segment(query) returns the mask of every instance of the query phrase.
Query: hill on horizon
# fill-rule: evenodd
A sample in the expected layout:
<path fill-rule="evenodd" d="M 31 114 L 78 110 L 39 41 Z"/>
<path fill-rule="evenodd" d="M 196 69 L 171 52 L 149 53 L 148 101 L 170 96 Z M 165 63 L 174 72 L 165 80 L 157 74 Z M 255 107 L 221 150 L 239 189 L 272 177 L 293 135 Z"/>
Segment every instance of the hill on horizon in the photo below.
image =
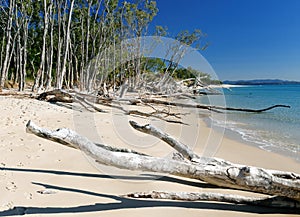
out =
<path fill-rule="evenodd" d="M 256 79 L 252 80 L 239 80 L 233 81 L 227 80 L 223 81 L 223 84 L 240 85 L 275 85 L 292 84 L 300 84 L 300 82 L 298 81 L 293 81 L 277 79 Z"/>

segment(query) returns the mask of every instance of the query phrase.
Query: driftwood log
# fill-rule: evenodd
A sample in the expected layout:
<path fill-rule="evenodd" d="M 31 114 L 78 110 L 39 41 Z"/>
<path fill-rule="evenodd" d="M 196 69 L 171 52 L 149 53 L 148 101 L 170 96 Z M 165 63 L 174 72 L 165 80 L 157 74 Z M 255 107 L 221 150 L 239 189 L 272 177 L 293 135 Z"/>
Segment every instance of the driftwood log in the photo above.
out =
<path fill-rule="evenodd" d="M 88 104 L 90 106 L 92 106 L 91 103 L 94 103 L 107 105 L 107 102 L 111 103 L 115 102 L 120 103 L 126 101 L 130 102 L 132 105 L 136 105 L 140 103 L 153 104 L 157 104 L 161 105 L 181 107 L 188 108 L 194 108 L 201 109 L 218 112 L 220 110 L 234 111 L 241 112 L 259 113 L 267 111 L 278 107 L 283 108 L 290 108 L 290 105 L 283 105 L 279 104 L 275 105 L 265 108 L 259 109 L 237 108 L 217 106 L 212 105 L 194 104 L 190 104 L 175 102 L 167 101 L 163 100 L 146 98 L 132 99 L 125 99 L 115 100 L 111 98 L 106 98 L 98 97 L 94 95 L 87 94 L 83 94 L 72 90 L 69 94 L 67 91 L 57 89 L 51 91 L 45 92 L 41 94 L 36 98 L 39 100 L 43 100 L 51 102 L 62 102 L 71 103 L 75 101 Z M 98 112 L 98 108 L 93 105 L 93 108 Z M 103 112 L 101 109 L 99 112 Z"/>
<path fill-rule="evenodd" d="M 137 198 L 148 198 L 164 200 L 170 200 L 193 201 L 213 201 L 230 203 L 239 204 L 244 204 L 258 206 L 270 207 L 293 208 L 298 208 L 294 201 L 287 198 L 279 197 L 278 196 L 272 197 L 254 197 L 235 195 L 230 194 L 212 193 L 205 192 L 201 193 L 195 192 L 191 193 L 187 192 L 164 192 L 152 191 L 150 192 L 137 192 L 124 195 L 124 197 Z"/>
<path fill-rule="evenodd" d="M 81 92 L 72 91 L 68 92 L 63 90 L 55 89 L 57 90 L 48 91 L 40 94 L 36 99 L 53 103 L 71 103 L 75 102 L 79 103 L 82 107 L 88 111 L 93 112 L 95 111 L 98 112 L 106 113 L 106 111 L 98 107 L 100 105 L 117 109 L 122 111 L 126 115 L 132 115 L 144 117 L 151 117 L 159 119 L 170 123 L 181 124 L 186 124 L 179 120 L 182 114 L 178 113 L 177 114 L 169 112 L 157 110 L 153 106 L 154 112 L 147 113 L 142 111 L 136 110 L 126 110 L 121 104 L 121 102 L 108 98 L 99 97 L 95 95 L 80 93 Z M 172 118 L 167 118 L 169 116 Z"/>
<path fill-rule="evenodd" d="M 189 125 L 181 121 L 181 116 L 185 114 L 173 113 L 169 111 L 156 109 L 153 105 L 167 106 L 169 108 L 174 107 L 191 108 L 207 110 L 211 112 L 221 113 L 225 110 L 228 111 L 243 112 L 258 113 L 267 111 L 278 107 L 285 108 L 291 108 L 287 105 L 276 105 L 261 109 L 235 108 L 209 105 L 197 104 L 189 104 L 185 103 L 173 102 L 169 100 L 164 100 L 149 98 L 141 98 L 137 96 L 136 98 L 119 98 L 117 99 L 104 97 L 91 94 L 86 94 L 82 93 L 72 90 L 68 91 L 58 89 L 50 91 L 42 93 L 36 97 L 38 100 L 42 100 L 54 103 L 60 102 L 61 103 L 70 103 L 77 102 L 85 109 L 92 112 L 94 111 L 99 112 L 107 112 L 99 107 L 99 105 L 114 108 L 122 111 L 126 115 L 132 115 L 144 117 L 151 117 L 165 121 L 171 123 Z M 136 110 L 127 110 L 123 108 L 124 103 L 132 105 L 136 105 L 141 104 L 149 106 L 155 111 L 147 113 L 142 111 Z"/>
<path fill-rule="evenodd" d="M 29 121 L 26 126 L 27 132 L 34 134 L 40 137 L 60 143 L 67 146 L 81 150 L 91 157 L 98 163 L 107 165 L 123 169 L 139 171 L 157 172 L 195 179 L 214 185 L 231 189 L 236 189 L 269 195 L 262 198 L 206 193 L 201 194 L 189 193 L 154 192 L 146 193 L 136 193 L 125 195 L 129 197 L 146 198 L 189 200 L 211 200 L 224 202 L 248 204 L 273 207 L 300 208 L 300 175 L 294 173 L 271 170 L 249 166 L 235 164 L 221 159 L 200 157 L 184 144 L 178 142 L 169 135 L 150 125 L 146 125 L 142 126 L 134 122 L 130 122 L 131 126 L 140 131 L 158 137 L 170 145 L 184 157 L 184 159 L 168 159 L 150 156 L 127 149 L 119 149 L 104 145 L 98 145 L 90 141 L 86 138 L 69 129 L 65 128 L 54 130 L 50 130 L 42 128 Z"/>
<path fill-rule="evenodd" d="M 187 108 L 194 108 L 207 110 L 212 111 L 224 110 L 231 111 L 243 112 L 258 113 L 264 112 L 272 109 L 280 107 L 283 108 L 290 108 L 290 106 L 288 105 L 279 105 L 281 104 L 271 106 L 266 108 L 258 109 L 237 108 L 227 107 L 217 106 L 211 105 L 193 104 L 189 104 L 176 102 L 164 101 L 165 100 L 151 99 L 143 98 L 141 99 L 131 100 L 131 103 L 136 104 L 141 103 L 139 102 L 147 103 L 158 104 L 162 105 L 175 106 Z"/>
<path fill-rule="evenodd" d="M 37 98 L 38 100 L 42 100 L 50 102 L 61 102 L 70 103 L 74 102 L 73 96 L 67 92 L 59 89 L 55 89 L 55 90 L 45 92 L 40 94 Z"/>

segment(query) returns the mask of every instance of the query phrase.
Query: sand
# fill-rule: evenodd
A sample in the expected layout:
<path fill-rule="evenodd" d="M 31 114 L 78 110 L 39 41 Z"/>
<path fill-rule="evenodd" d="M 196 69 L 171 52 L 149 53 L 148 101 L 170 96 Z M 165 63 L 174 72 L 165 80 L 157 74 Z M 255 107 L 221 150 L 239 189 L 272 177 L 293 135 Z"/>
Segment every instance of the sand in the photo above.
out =
<path fill-rule="evenodd" d="M 263 214 L 270 216 L 297 216 L 277 210 L 271 209 L 210 202 L 184 202 L 126 199 L 119 196 L 128 192 L 159 190 L 199 192 L 203 191 L 226 192 L 226 190 L 202 188 L 203 186 L 200 182 L 171 176 L 163 176 L 158 174 L 140 173 L 123 170 L 118 170 L 110 167 L 94 165 L 81 151 L 69 148 L 53 142 L 39 138 L 31 134 L 26 133 L 25 126 L 29 119 L 42 127 L 53 129 L 64 127 L 71 128 L 97 142 L 119 147 L 126 147 L 156 156 L 170 157 L 173 150 L 158 140 L 135 131 L 128 126 L 128 120 L 134 120 L 140 123 L 151 123 L 163 129 L 182 141 L 192 146 L 199 153 L 203 153 L 207 156 L 216 156 L 237 163 L 300 173 L 300 165 L 292 159 L 245 144 L 239 141 L 230 139 L 206 126 L 203 120 L 197 118 L 198 114 L 187 115 L 184 119 L 191 126 L 182 126 L 144 118 L 125 116 L 118 111 L 103 107 L 109 113 L 90 113 L 77 106 L 69 108 L 64 105 L 57 105 L 30 99 L 19 99 L 3 96 L 0 99 L 1 110 L 0 115 L 0 149 L 1 153 L 0 158 L 0 216 L 13 216 L 25 214 L 29 216 L 154 216 L 255 216 Z M 248 194 L 244 192 L 240 194 Z"/>

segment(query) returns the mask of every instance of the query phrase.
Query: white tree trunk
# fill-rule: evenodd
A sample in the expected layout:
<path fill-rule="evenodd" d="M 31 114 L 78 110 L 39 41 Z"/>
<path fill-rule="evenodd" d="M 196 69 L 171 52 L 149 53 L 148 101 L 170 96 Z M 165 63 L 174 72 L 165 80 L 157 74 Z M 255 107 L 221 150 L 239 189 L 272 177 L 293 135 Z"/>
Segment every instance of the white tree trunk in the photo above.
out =
<path fill-rule="evenodd" d="M 44 83 L 45 66 L 46 50 L 46 42 L 47 42 L 46 38 L 48 33 L 48 28 L 49 24 L 48 15 L 49 17 L 48 10 L 47 1 L 45 0 L 43 1 L 44 11 L 44 19 L 43 36 L 43 40 L 42 47 L 41 58 L 39 68 L 37 72 L 37 76 L 36 76 L 34 84 L 32 88 L 32 91 L 36 91 L 38 87 L 39 90 L 43 87 Z"/>
<path fill-rule="evenodd" d="M 61 71 L 59 78 L 58 85 L 57 87 L 60 89 L 62 88 L 64 77 L 66 73 L 66 67 L 68 54 L 69 50 L 70 32 L 71 21 L 73 8 L 75 0 L 72 0 L 70 4 L 70 7 L 68 13 L 69 13 L 67 26 L 65 38 L 65 48 L 63 61 Z"/>
<path fill-rule="evenodd" d="M 62 1 L 58 0 L 56 2 L 55 8 L 56 6 L 57 10 L 57 26 L 58 30 L 57 34 L 58 39 L 57 40 L 57 52 L 56 69 L 56 86 L 58 89 L 60 85 L 61 75 L 61 60 L 62 42 L 62 22 Z"/>
<path fill-rule="evenodd" d="M 93 158 L 99 163 L 129 170 L 166 173 L 199 180 L 218 186 L 249 191 L 252 192 L 281 196 L 300 201 L 300 175 L 292 173 L 270 170 L 255 167 L 233 164 L 223 160 L 213 159 L 206 162 L 201 160 L 200 163 L 189 162 L 176 160 L 172 160 L 133 153 L 114 151 L 105 149 L 96 145 L 85 137 L 79 135 L 75 132 L 69 129 L 64 128 L 53 131 L 41 128 L 30 121 L 27 124 L 27 131 L 41 137 L 81 150 Z M 217 162 L 215 165 L 213 162 Z"/>
<path fill-rule="evenodd" d="M 54 2 L 50 1 L 49 9 L 49 13 L 50 31 L 50 43 L 48 47 L 47 54 L 47 77 L 45 87 L 47 91 L 51 86 L 52 81 L 52 77 L 53 59 L 53 49 L 54 45 L 53 38 L 54 20 L 53 9 L 53 3 Z"/>
<path fill-rule="evenodd" d="M 15 0 L 11 0 L 10 2 L 9 0 L 9 10 L 6 27 L 6 45 L 5 52 L 4 61 L 2 65 L 1 75 L 0 80 L 0 88 L 4 87 L 5 80 L 7 79 L 9 64 L 10 55 L 12 48 L 11 50 L 12 38 L 12 28 L 13 16 L 15 4 Z"/>
<path fill-rule="evenodd" d="M 213 201 L 231 203 L 252 205 L 269 207 L 286 208 L 300 208 L 300 202 L 277 196 L 261 197 L 253 197 L 234 195 L 229 194 L 213 193 L 205 192 L 199 193 L 192 192 L 194 193 L 184 192 L 164 192 L 153 191 L 149 192 L 137 192 L 124 195 L 125 197 L 136 198 L 147 198 L 167 200 L 171 200 L 194 201 Z"/>

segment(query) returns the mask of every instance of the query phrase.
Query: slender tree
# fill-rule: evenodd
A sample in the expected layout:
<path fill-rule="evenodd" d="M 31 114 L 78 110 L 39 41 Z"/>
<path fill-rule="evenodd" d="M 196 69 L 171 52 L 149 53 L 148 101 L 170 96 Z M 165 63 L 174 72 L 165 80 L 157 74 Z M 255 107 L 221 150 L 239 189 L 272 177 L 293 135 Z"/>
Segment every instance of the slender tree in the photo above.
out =
<path fill-rule="evenodd" d="M 6 43 L 5 49 L 5 53 L 3 62 L 2 67 L 0 81 L 0 87 L 1 89 L 4 85 L 6 79 L 7 79 L 10 61 L 10 58 L 12 50 L 12 29 L 14 13 L 15 4 L 15 0 L 10 0 L 9 3 L 8 7 L 7 20 L 5 30 L 5 45 Z M 4 3 L 7 4 L 6 0 Z"/>
<path fill-rule="evenodd" d="M 36 91 L 38 87 L 39 89 L 43 88 L 44 84 L 44 79 L 46 64 L 45 66 L 46 54 L 46 50 L 47 38 L 49 23 L 49 11 L 50 13 L 49 6 L 47 5 L 51 5 L 46 1 L 48 0 L 43 0 L 43 32 L 42 45 L 41 52 L 40 63 L 35 81 L 35 82 L 32 89 L 34 91 Z"/>

